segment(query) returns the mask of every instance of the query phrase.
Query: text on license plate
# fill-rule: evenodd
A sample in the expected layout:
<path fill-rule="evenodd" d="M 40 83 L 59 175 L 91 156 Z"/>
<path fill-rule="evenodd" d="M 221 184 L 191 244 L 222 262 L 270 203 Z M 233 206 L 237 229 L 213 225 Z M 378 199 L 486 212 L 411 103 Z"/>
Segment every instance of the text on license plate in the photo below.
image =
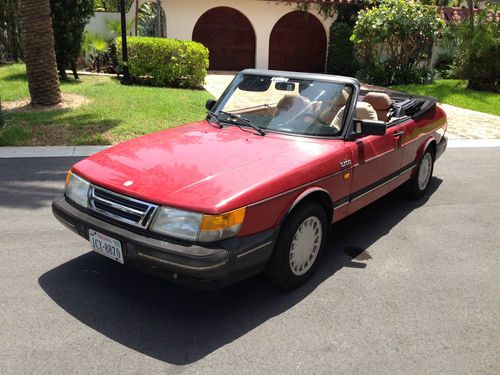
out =
<path fill-rule="evenodd" d="M 93 230 L 89 230 L 89 239 L 92 249 L 98 253 L 114 260 L 123 264 L 124 264 L 121 242 L 117 240 L 98 232 Z"/>

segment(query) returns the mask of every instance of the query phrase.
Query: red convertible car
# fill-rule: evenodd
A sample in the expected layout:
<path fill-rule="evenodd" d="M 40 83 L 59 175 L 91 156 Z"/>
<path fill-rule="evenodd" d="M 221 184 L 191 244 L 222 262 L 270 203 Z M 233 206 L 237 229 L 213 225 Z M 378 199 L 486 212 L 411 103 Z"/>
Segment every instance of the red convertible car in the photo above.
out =
<path fill-rule="evenodd" d="M 403 184 L 411 196 L 418 197 L 426 193 L 436 160 L 446 148 L 446 115 L 432 98 L 362 91 L 356 79 L 336 76 L 261 70 L 244 70 L 238 74 L 218 101 L 207 101 L 207 117 L 204 121 L 154 133 L 109 148 L 75 164 L 67 174 L 65 194 L 53 202 L 53 213 L 60 222 L 89 241 L 95 251 L 123 264 L 128 264 L 177 282 L 197 287 L 214 288 L 263 272 L 274 282 L 285 287 L 295 287 L 306 281 L 318 266 L 330 226 Z"/>

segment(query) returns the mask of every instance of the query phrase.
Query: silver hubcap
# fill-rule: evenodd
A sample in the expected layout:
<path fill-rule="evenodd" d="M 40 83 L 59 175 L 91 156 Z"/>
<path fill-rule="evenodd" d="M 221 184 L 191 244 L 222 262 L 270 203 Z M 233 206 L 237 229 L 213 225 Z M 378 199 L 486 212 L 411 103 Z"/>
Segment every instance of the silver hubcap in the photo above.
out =
<path fill-rule="evenodd" d="M 420 165 L 418 177 L 418 186 L 420 190 L 424 190 L 427 186 L 429 182 L 431 176 L 432 166 L 432 158 L 431 154 L 427 152 L 424 155 Z"/>
<path fill-rule="evenodd" d="M 291 246 L 289 259 L 291 271 L 298 276 L 305 274 L 313 265 L 320 249 L 322 238 L 322 226 L 320 221 L 317 217 L 313 216 L 304 220 L 295 233 Z"/>

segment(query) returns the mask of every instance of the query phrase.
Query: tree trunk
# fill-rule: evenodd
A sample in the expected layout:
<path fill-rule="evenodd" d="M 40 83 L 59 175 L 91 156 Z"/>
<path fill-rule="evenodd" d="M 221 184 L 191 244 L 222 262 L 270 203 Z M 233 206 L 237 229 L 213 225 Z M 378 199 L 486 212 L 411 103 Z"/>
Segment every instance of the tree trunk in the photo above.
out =
<path fill-rule="evenodd" d="M 467 2 L 470 14 L 469 12 L 469 16 L 471 18 L 469 19 L 471 28 L 471 32 L 473 32 L 474 28 L 474 0 L 467 0 Z"/>
<path fill-rule="evenodd" d="M 32 104 L 43 105 L 54 105 L 61 102 L 61 97 L 60 86 L 57 72 L 55 52 L 50 10 L 50 4 L 49 0 L 20 0 L 20 14 L 24 53 L 24 60 L 26 64 L 26 68 L 31 99 Z"/>
<path fill-rule="evenodd" d="M 71 68 L 74 78 L 78 80 L 79 78 L 79 76 L 77 70 L 77 65 L 75 61 L 72 61 L 71 64 Z"/>
<path fill-rule="evenodd" d="M 134 35 L 137 36 L 138 36 L 138 23 L 139 5 L 139 0 L 136 0 L 135 3 L 135 18 L 134 25 L 135 31 Z"/>

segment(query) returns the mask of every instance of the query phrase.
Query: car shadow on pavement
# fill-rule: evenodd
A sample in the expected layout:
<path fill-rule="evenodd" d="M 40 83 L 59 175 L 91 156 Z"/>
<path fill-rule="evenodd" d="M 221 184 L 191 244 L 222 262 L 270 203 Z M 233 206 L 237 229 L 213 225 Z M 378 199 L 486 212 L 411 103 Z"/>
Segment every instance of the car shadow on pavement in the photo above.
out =
<path fill-rule="evenodd" d="M 66 174 L 71 165 L 83 158 L 80 157 L 53 157 L 49 158 L 12 158 L 0 159 L 0 202 L 0 209 L 4 208 L 8 208 L 12 209 L 19 208 L 31 210 L 37 210 L 49 206 L 55 197 L 62 194 L 64 190 L 64 183 Z"/>
<path fill-rule="evenodd" d="M 318 270 L 309 282 L 296 290 L 283 290 L 267 282 L 263 276 L 257 276 L 216 292 L 202 292 L 185 288 L 117 264 L 94 253 L 84 254 L 45 273 L 39 279 L 39 284 L 52 300 L 72 316 L 91 328 L 117 342 L 141 353 L 170 364 L 181 365 L 193 363 L 242 336 L 274 317 L 278 316 L 302 301 L 327 279 L 334 277 L 336 272 L 344 267 L 362 269 L 368 266 L 372 255 L 367 252 L 371 245 L 386 234 L 405 217 L 415 209 L 423 205 L 442 183 L 440 179 L 432 178 L 429 197 L 416 201 L 410 201 L 398 192 L 394 192 L 333 226 L 332 234 Z M 359 253 L 353 253 L 352 249 L 360 249 Z"/>

